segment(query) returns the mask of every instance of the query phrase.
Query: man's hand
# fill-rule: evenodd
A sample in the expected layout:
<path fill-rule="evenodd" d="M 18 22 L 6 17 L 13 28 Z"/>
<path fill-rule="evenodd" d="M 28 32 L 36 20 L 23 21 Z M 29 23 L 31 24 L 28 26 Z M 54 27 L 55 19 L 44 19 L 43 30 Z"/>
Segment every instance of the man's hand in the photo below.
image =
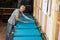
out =
<path fill-rule="evenodd" d="M 29 23 L 25 21 L 24 23 Z"/>
<path fill-rule="evenodd" d="M 25 20 L 23 20 L 23 23 L 29 23 Z"/>

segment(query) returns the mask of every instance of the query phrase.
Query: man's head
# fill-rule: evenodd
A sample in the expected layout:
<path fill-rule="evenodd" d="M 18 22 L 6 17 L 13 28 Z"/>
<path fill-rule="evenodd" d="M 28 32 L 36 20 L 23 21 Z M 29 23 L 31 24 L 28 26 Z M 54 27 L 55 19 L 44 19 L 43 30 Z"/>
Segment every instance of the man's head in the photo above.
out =
<path fill-rule="evenodd" d="M 25 5 L 21 5 L 20 8 L 20 12 L 21 12 L 25 11 L 25 7 L 26 9 Z"/>

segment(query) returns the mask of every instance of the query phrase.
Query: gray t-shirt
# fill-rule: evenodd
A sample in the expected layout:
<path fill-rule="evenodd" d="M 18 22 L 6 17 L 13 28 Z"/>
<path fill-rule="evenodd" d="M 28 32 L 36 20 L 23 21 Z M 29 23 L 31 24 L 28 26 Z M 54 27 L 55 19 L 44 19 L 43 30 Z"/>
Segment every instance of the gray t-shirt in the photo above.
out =
<path fill-rule="evenodd" d="M 16 16 L 19 16 L 19 9 L 15 9 L 11 16 L 8 20 L 9 23 L 13 25 L 15 25 L 16 21 Z"/>

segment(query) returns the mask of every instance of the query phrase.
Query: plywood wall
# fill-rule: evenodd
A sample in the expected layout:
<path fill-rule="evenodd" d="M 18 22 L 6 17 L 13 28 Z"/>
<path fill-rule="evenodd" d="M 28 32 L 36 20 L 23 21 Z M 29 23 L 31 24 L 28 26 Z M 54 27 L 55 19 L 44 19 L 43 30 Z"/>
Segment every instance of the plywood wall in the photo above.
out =
<path fill-rule="evenodd" d="M 57 40 L 58 36 L 56 35 L 59 34 L 55 32 L 57 31 L 58 32 L 57 28 L 58 30 L 57 26 L 59 26 L 57 24 L 58 12 L 56 12 L 56 7 L 57 9 L 56 5 L 58 1 L 59 0 L 51 0 L 51 2 L 50 6 L 51 4 L 50 9 L 50 15 L 42 13 L 42 4 L 43 0 L 42 1 L 40 0 L 34 0 L 34 16 L 39 24 L 39 26 L 43 27 L 41 28 L 44 33 L 46 33 L 47 36 L 49 40 Z M 38 5 L 37 6 L 37 4 L 38 4 Z M 60 17 L 59 18 L 60 20 Z M 57 37 L 56 38 L 56 36 L 57 36 Z"/>

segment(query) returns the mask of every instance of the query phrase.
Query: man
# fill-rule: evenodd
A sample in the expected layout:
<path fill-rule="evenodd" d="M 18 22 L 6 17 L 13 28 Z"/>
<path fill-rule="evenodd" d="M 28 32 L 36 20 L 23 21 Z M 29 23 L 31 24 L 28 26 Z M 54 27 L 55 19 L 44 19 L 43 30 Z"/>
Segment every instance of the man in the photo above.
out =
<path fill-rule="evenodd" d="M 35 21 L 29 18 L 25 15 L 23 14 L 23 10 L 24 11 L 26 7 L 23 5 L 22 6 L 21 4 L 20 9 L 15 9 L 15 10 L 12 14 L 10 18 L 8 20 L 7 29 L 6 36 L 6 40 L 9 40 L 9 35 L 12 29 L 12 26 L 13 28 L 16 22 L 17 21 L 25 23 L 29 23 L 27 22 L 22 20 L 18 17 L 21 15 L 25 17 L 25 18 L 33 21 Z"/>

